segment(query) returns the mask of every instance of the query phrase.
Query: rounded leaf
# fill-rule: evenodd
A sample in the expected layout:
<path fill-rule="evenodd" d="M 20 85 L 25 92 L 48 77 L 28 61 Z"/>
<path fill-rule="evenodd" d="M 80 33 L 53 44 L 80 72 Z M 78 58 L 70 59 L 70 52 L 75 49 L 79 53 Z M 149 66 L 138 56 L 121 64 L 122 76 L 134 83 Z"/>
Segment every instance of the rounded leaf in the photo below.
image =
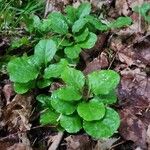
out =
<path fill-rule="evenodd" d="M 89 32 L 88 28 L 87 28 L 82 31 L 84 32 L 80 32 L 74 35 L 74 38 L 77 43 L 80 42 L 81 42 L 85 41 L 89 34 Z"/>
<path fill-rule="evenodd" d="M 50 124 L 54 124 L 54 125 L 58 124 L 57 119 L 58 119 L 60 114 L 57 113 L 49 109 L 45 111 L 40 115 L 40 123 L 43 125 Z"/>
<path fill-rule="evenodd" d="M 79 57 L 79 55 L 82 50 L 79 45 L 72 45 L 74 46 L 66 47 L 64 50 L 64 51 L 68 58 L 74 59 Z"/>
<path fill-rule="evenodd" d="M 60 119 L 60 123 L 63 128 L 69 133 L 75 133 L 79 131 L 82 127 L 82 125 L 80 117 L 77 115 L 68 116 L 62 115 Z"/>
<path fill-rule="evenodd" d="M 104 117 L 105 113 L 105 108 L 104 104 L 98 101 L 90 100 L 90 101 L 86 103 L 87 102 L 83 102 L 78 105 L 77 110 L 77 111 L 80 116 L 81 117 L 85 120 L 88 121 L 99 120 Z"/>
<path fill-rule="evenodd" d="M 34 88 L 35 84 L 35 82 L 33 81 L 31 81 L 27 83 L 14 83 L 14 88 L 15 92 L 19 94 L 23 94 L 27 92 L 29 90 L 33 88 Z"/>
<path fill-rule="evenodd" d="M 80 91 L 77 91 L 74 87 L 70 86 L 66 86 L 68 87 L 63 87 L 58 89 L 57 91 L 57 95 L 59 99 L 61 99 L 65 101 L 77 101 L 81 99 L 82 97 L 81 93 L 78 92 Z"/>
<path fill-rule="evenodd" d="M 47 87 L 51 85 L 52 81 L 47 79 L 39 79 L 37 82 L 38 89 L 39 88 L 41 89 Z"/>
<path fill-rule="evenodd" d="M 85 16 L 90 14 L 91 10 L 91 4 L 89 2 L 85 2 L 83 3 L 78 7 L 77 12 L 77 16 L 81 18 Z"/>
<path fill-rule="evenodd" d="M 114 90 L 109 93 L 110 94 L 104 95 L 100 95 L 97 97 L 99 100 L 99 101 L 104 103 L 105 104 L 113 104 L 117 102 L 117 96 L 115 91 Z"/>
<path fill-rule="evenodd" d="M 61 77 L 64 82 L 68 85 L 70 86 L 74 86 L 77 90 L 80 89 L 80 91 L 83 87 L 85 83 L 85 78 L 82 72 L 73 68 L 68 68 L 70 67 L 67 68 L 62 72 Z"/>
<path fill-rule="evenodd" d="M 118 128 L 120 124 L 120 118 L 117 112 L 114 110 L 110 108 L 107 108 L 106 113 L 106 114 L 102 120 L 89 122 L 85 121 L 83 123 L 83 127 L 86 132 L 90 135 L 95 138 L 107 138 L 111 136 L 115 133 Z"/>
<path fill-rule="evenodd" d="M 96 95 L 105 94 L 109 94 L 112 90 L 116 88 L 119 83 L 120 79 L 120 77 L 118 73 L 112 70 L 102 70 L 100 71 L 96 71 L 88 75 L 89 86 L 92 92 Z"/>
<path fill-rule="evenodd" d="M 42 104 L 42 106 L 48 107 L 51 108 L 51 97 L 47 95 L 43 94 L 41 94 L 37 96 L 36 99 L 37 100 Z"/>
<path fill-rule="evenodd" d="M 56 45 L 56 44 L 53 40 L 47 39 L 43 39 L 45 40 L 40 40 L 39 42 L 35 47 L 34 53 L 35 57 L 37 57 L 40 64 L 46 64 L 52 60 L 57 50 Z"/>
<path fill-rule="evenodd" d="M 51 104 L 54 109 L 59 113 L 66 114 L 64 115 L 69 115 L 73 113 L 76 109 L 76 105 L 73 104 L 65 101 L 58 98 L 56 90 L 55 92 L 53 92 L 51 99 Z"/>
<path fill-rule="evenodd" d="M 75 22 L 72 27 L 72 32 L 75 33 L 79 32 L 82 28 L 83 29 L 87 22 L 87 20 L 83 18 L 81 18 L 76 21 Z"/>
<path fill-rule="evenodd" d="M 8 63 L 8 68 L 7 68 L 10 78 L 11 81 L 21 83 L 27 83 L 28 81 L 36 79 L 39 73 L 38 69 L 34 66 L 34 63 L 33 65 L 29 63 L 29 58 L 27 57 L 20 57 L 16 58 L 12 60 Z"/>
<path fill-rule="evenodd" d="M 67 67 L 68 63 L 65 59 L 61 59 L 61 61 L 60 62 L 56 64 L 52 64 L 47 67 L 44 71 L 44 77 L 45 79 L 49 79 L 53 77 L 54 78 L 56 78 L 60 76 L 63 70 Z"/>
<path fill-rule="evenodd" d="M 78 45 L 82 48 L 84 48 L 89 49 L 93 47 L 95 44 L 97 40 L 97 38 L 96 34 L 95 34 L 91 32 L 90 32 L 88 37 L 86 38 L 88 39 Z"/>
<path fill-rule="evenodd" d="M 54 32 L 61 34 L 67 34 L 68 32 L 68 25 L 66 20 L 64 16 L 59 12 L 52 12 L 52 14 L 51 12 L 49 16 L 48 14 L 48 19 L 52 20 L 51 21 L 51 28 L 52 28 Z"/>

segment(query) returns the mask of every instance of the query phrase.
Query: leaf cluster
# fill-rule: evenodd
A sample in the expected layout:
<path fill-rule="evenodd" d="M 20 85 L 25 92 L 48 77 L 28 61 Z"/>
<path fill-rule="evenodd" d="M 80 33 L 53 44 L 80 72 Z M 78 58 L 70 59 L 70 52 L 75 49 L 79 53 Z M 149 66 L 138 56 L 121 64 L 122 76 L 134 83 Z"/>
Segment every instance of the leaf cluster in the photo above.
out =
<path fill-rule="evenodd" d="M 63 14 L 59 12 L 53 12 L 48 15 L 46 19 L 40 20 L 39 16 L 33 15 L 31 19 L 31 23 L 32 24 L 28 23 L 28 29 L 31 31 L 35 30 L 41 33 L 51 33 L 52 38 L 57 44 L 57 48 L 63 50 L 64 50 L 64 55 L 68 57 L 66 58 L 73 59 L 78 59 L 80 54 L 83 49 L 88 49 L 92 48 L 95 44 L 97 40 L 97 33 L 100 32 L 109 31 L 107 30 L 114 29 L 124 27 L 129 25 L 133 22 L 132 21 L 130 17 L 120 17 L 117 19 L 111 22 L 105 23 L 92 14 L 91 16 L 91 4 L 87 2 L 86 3 L 82 3 L 78 8 L 74 8 L 73 6 L 67 6 L 64 11 L 64 14 Z M 62 58 L 62 52 L 61 54 L 60 58 L 61 56 Z"/>
<path fill-rule="evenodd" d="M 37 100 L 41 102 L 42 107 L 45 111 L 41 114 L 40 120 L 41 124 L 51 124 L 60 126 L 70 133 L 75 133 L 79 131 L 83 128 L 88 134 L 96 138 L 105 138 L 111 136 L 116 131 L 119 126 L 120 121 L 118 113 L 108 106 L 117 101 L 115 91 L 120 79 L 119 75 L 115 71 L 109 70 L 103 70 L 94 72 L 86 76 L 81 71 L 74 69 L 68 60 L 74 61 L 75 59 L 79 59 L 79 55 L 82 49 L 89 49 L 93 47 L 97 40 L 96 32 L 101 31 L 101 32 L 130 25 L 132 21 L 129 17 L 120 17 L 110 23 L 103 23 L 102 21 L 90 14 L 91 10 L 91 5 L 88 3 L 83 3 L 77 8 L 68 5 L 65 9 L 64 14 L 57 12 L 50 13 L 47 19 L 40 20 L 40 17 L 34 15 L 28 28 L 31 33 L 34 29 L 39 32 L 50 34 L 51 38 L 47 37 L 40 40 L 34 49 L 34 54 L 30 56 L 24 55 L 21 57 L 14 58 L 8 63 L 8 67 L 7 69 L 11 80 L 14 84 L 14 88 L 17 93 L 23 94 L 32 89 L 37 88 L 41 89 L 49 86 L 56 80 L 60 82 L 63 86 L 54 91 L 49 95 L 42 94 L 37 96 Z M 21 42 L 17 42 L 12 46 L 17 47 L 23 42 L 27 42 L 25 38 Z"/>
<path fill-rule="evenodd" d="M 117 99 L 115 93 L 115 89 L 119 82 L 120 78 L 118 74 L 114 71 L 110 70 L 106 70 L 96 71 L 92 73 L 85 77 L 82 72 L 73 68 L 67 67 L 61 73 L 60 78 L 65 85 L 52 92 L 51 96 L 45 95 L 38 95 L 37 100 L 41 102 L 44 109 L 47 109 L 41 115 L 40 120 L 41 124 L 52 124 L 58 126 L 60 126 L 70 133 L 75 133 L 79 131 L 83 128 L 88 134 L 95 138 L 107 138 L 113 135 L 116 131 L 120 123 L 120 119 L 118 113 L 107 105 L 115 103 Z"/>

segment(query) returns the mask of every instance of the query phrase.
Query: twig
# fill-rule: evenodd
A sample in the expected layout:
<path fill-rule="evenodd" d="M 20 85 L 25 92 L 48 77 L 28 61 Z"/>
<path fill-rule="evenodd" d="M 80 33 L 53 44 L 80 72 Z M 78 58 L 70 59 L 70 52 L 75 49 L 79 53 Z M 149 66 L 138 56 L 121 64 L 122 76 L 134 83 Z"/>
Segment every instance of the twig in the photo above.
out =
<path fill-rule="evenodd" d="M 64 134 L 63 132 L 58 132 L 58 135 L 55 137 L 53 142 L 48 149 L 49 150 L 56 150 L 58 147 L 61 141 Z"/>

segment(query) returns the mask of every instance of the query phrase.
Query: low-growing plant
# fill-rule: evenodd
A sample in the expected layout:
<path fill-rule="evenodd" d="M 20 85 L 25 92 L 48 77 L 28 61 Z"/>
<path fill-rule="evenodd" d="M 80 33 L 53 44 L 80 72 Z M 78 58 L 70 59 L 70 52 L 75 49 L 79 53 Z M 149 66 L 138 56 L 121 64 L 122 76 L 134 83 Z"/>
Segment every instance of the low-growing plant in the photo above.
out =
<path fill-rule="evenodd" d="M 59 12 L 54 12 L 50 13 L 46 19 L 40 20 L 40 18 L 39 17 L 34 15 L 30 18 L 32 22 L 27 24 L 28 28 L 26 28 L 30 31 L 37 31 L 40 33 L 51 33 L 51 38 L 53 38 L 57 44 L 57 48 L 63 50 L 66 56 L 71 59 L 78 59 L 79 57 L 80 52 L 84 49 L 88 49 L 92 48 L 95 44 L 97 40 L 97 35 L 95 35 L 99 32 L 102 32 L 110 30 L 110 29 L 119 28 L 129 25 L 133 22 L 132 21 L 130 17 L 120 17 L 114 21 L 105 23 L 99 19 L 95 16 L 90 14 L 91 12 L 91 4 L 86 2 L 87 3 L 83 3 L 77 8 L 72 7 L 74 6 L 67 6 L 64 11 L 64 14 L 63 14 Z M 60 57 L 64 57 L 64 55 L 62 55 L 62 51 L 60 51 Z"/>
<path fill-rule="evenodd" d="M 91 7 L 90 3 L 83 3 L 77 8 L 70 6 L 66 7 L 64 15 L 58 12 L 51 12 L 47 19 L 40 20 L 38 16 L 34 16 L 28 28 L 30 32 L 35 30 L 42 33 L 48 32 L 46 33 L 47 39 L 41 39 L 35 47 L 33 55 L 29 56 L 25 55 L 21 57 L 13 58 L 8 64 L 8 72 L 11 80 L 14 84 L 14 88 L 17 93 L 23 94 L 35 88 L 41 89 L 50 86 L 56 79 L 63 86 L 55 90 L 49 95 L 41 94 L 37 96 L 37 100 L 41 102 L 44 110 L 45 110 L 41 115 L 40 120 L 41 124 L 52 124 L 58 126 L 60 126 L 70 133 L 76 133 L 82 128 L 90 135 L 96 138 L 106 138 L 112 135 L 116 131 L 119 126 L 120 121 L 119 116 L 116 111 L 108 106 L 116 102 L 117 98 L 115 94 L 115 89 L 119 83 L 120 77 L 115 71 L 109 70 L 103 70 L 94 72 L 86 76 L 85 77 L 81 71 L 75 69 L 76 64 L 74 65 L 70 64 L 69 60 L 73 61 L 79 58 L 79 55 L 82 49 L 89 49 L 93 47 L 97 41 L 97 37 L 96 35 L 97 31 L 106 31 L 110 29 L 123 27 L 131 24 L 132 20 L 128 17 L 121 17 L 110 23 L 105 24 L 94 16 L 90 15 Z M 22 44 L 19 42 L 13 44 L 15 47 Z M 50 34 L 51 39 L 50 39 L 48 34 Z M 66 56 L 63 56 L 65 52 Z"/>
<path fill-rule="evenodd" d="M 79 131 L 83 128 L 87 133 L 95 138 L 107 138 L 113 135 L 119 127 L 120 123 L 120 119 L 118 113 L 114 110 L 107 106 L 116 102 L 117 98 L 115 94 L 115 89 L 119 82 L 120 78 L 118 74 L 114 71 L 110 70 L 106 70 L 96 71 L 92 73 L 85 77 L 82 72 L 73 68 L 67 67 L 61 73 L 60 78 L 65 85 L 52 92 L 51 96 L 41 94 L 37 96 L 37 100 L 41 102 L 43 106 L 46 110 L 42 114 L 40 120 L 41 124 L 50 124 L 58 126 L 59 125 L 64 128 L 67 132 L 71 133 L 75 133 Z M 51 76 L 50 74 L 54 74 L 52 70 L 47 76 L 46 74 L 46 79 Z"/>

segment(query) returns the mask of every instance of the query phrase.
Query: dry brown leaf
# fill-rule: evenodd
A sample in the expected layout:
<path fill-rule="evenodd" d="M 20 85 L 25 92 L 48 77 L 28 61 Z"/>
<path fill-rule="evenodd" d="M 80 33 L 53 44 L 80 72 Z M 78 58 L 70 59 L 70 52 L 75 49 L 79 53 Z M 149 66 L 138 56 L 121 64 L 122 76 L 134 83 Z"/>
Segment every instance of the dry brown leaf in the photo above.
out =
<path fill-rule="evenodd" d="M 10 99 L 12 95 L 13 97 L 14 93 L 13 87 L 11 83 L 7 83 L 9 84 L 4 85 L 3 90 L 2 90 L 6 100 L 6 103 L 9 104 L 10 103 Z"/>
<path fill-rule="evenodd" d="M 108 67 L 108 59 L 106 54 L 104 53 L 100 53 L 102 54 L 98 57 L 94 59 L 94 60 L 87 64 L 87 66 L 84 70 L 84 72 L 83 70 L 84 74 L 88 74 L 94 71 L 103 69 Z"/>
<path fill-rule="evenodd" d="M 3 111 L 4 118 L 5 122 L 8 127 L 8 130 L 12 133 L 13 131 L 13 133 L 21 131 L 25 131 L 30 130 L 31 124 L 30 126 L 29 119 L 31 114 L 32 108 L 31 101 L 32 103 L 33 96 L 29 95 L 16 95 L 13 100 L 9 103 Z"/>
<path fill-rule="evenodd" d="M 95 148 L 91 149 L 94 150 L 106 150 L 111 149 L 112 145 L 119 140 L 116 138 L 110 138 L 106 140 L 98 140 L 96 145 Z"/>
<path fill-rule="evenodd" d="M 32 148 L 28 146 L 21 143 L 16 143 L 18 144 L 15 144 L 12 146 L 6 149 L 7 150 L 32 150 Z"/>
<path fill-rule="evenodd" d="M 145 125 L 139 118 L 135 116 L 134 112 L 131 111 L 132 108 L 127 107 L 129 108 L 123 109 L 121 110 L 120 113 L 122 120 L 121 118 L 121 122 L 120 129 L 119 130 L 121 135 L 122 135 L 124 139 L 133 141 L 133 143 L 134 141 L 137 148 L 138 146 L 143 149 L 147 149 L 146 140 L 146 129 Z"/>
<path fill-rule="evenodd" d="M 119 85 L 118 92 L 119 104 L 121 107 L 120 111 L 121 119 L 120 133 L 126 140 L 130 140 L 134 142 L 136 146 L 138 146 L 143 149 L 147 149 L 147 144 L 146 137 L 147 139 L 146 131 L 148 127 L 148 125 L 150 121 L 150 94 L 150 79 L 146 74 L 145 72 L 141 72 L 141 71 L 142 70 L 138 69 L 133 70 L 127 69 L 120 72 L 122 76 L 120 86 Z"/>
<path fill-rule="evenodd" d="M 67 143 L 67 150 L 91 150 L 92 149 L 92 145 L 88 136 L 84 135 L 71 135 L 66 138 L 65 139 Z"/>

